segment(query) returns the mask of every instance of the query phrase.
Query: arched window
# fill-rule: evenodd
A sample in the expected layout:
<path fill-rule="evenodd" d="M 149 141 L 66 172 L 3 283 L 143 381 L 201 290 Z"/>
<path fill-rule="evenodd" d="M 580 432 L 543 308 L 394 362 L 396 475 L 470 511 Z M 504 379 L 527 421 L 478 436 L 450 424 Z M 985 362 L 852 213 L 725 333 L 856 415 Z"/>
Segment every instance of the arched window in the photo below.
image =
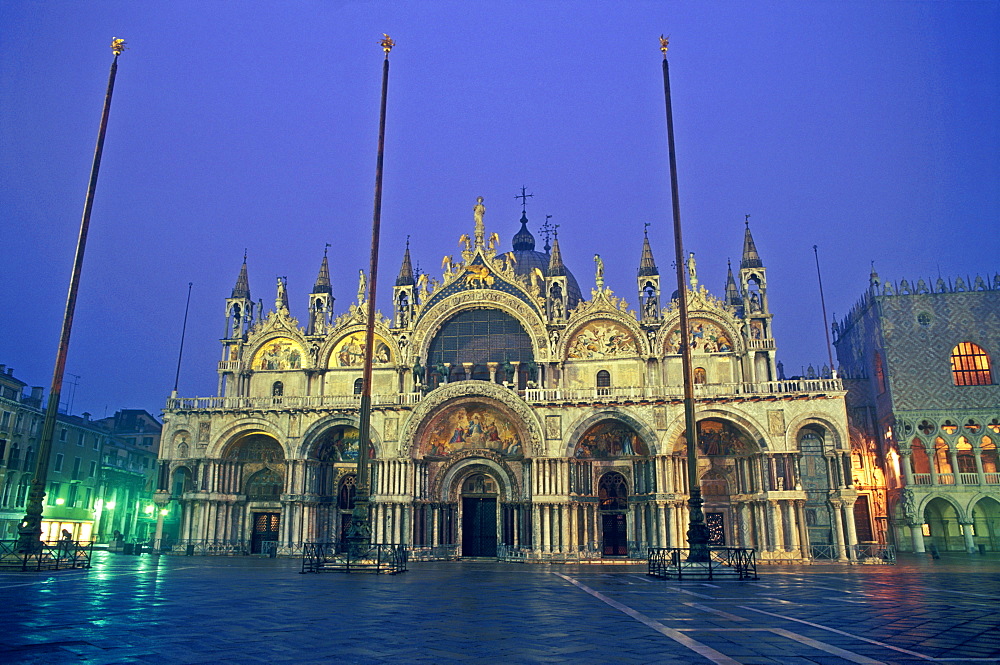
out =
<path fill-rule="evenodd" d="M 952 349 L 950 358 L 954 384 L 959 386 L 992 385 L 990 356 L 979 346 L 970 342 L 962 342 Z"/>
<path fill-rule="evenodd" d="M 272 386 L 272 397 L 279 397 L 283 396 L 283 383 L 280 381 L 275 381 Z"/>
<path fill-rule="evenodd" d="M 976 473 L 975 456 L 971 445 L 964 436 L 959 438 L 956 448 L 957 450 L 958 471 L 961 473 Z"/>
<path fill-rule="evenodd" d="M 930 474 L 930 467 L 926 448 L 919 438 L 914 438 L 911 444 L 913 472 L 919 474 Z"/>
<path fill-rule="evenodd" d="M 500 365 L 518 362 L 518 377 L 514 379 L 520 389 L 532 378 L 528 375 L 529 363 L 533 363 L 534 357 L 531 338 L 517 319 L 503 311 L 495 309 L 471 309 L 460 312 L 443 324 L 430 344 L 427 363 L 433 371 L 428 373 L 429 379 L 442 380 L 440 368 L 446 363 L 451 365 L 450 382 L 464 379 L 489 380 L 488 362 Z M 465 376 L 464 363 L 473 363 L 471 376 Z"/>
<path fill-rule="evenodd" d="M 935 442 L 934 452 L 935 456 L 935 463 L 936 469 L 939 474 L 949 474 L 953 472 L 949 454 L 949 448 L 947 443 L 942 438 L 938 437 Z"/>
<path fill-rule="evenodd" d="M 695 384 L 705 384 L 707 381 L 707 376 L 705 368 L 701 367 L 695 367 L 693 375 L 694 373 L 693 379 Z"/>
<path fill-rule="evenodd" d="M 362 393 L 363 387 L 363 378 L 357 378 L 354 383 L 353 390 L 354 394 L 359 395 Z"/>
<path fill-rule="evenodd" d="M 345 477 L 341 484 L 338 499 L 338 507 L 342 510 L 351 510 L 355 507 L 356 493 L 356 476 L 352 474 Z"/>
<path fill-rule="evenodd" d="M 277 499 L 281 494 L 283 487 L 283 481 L 280 475 L 275 471 L 269 468 L 265 468 L 253 474 L 247 481 L 246 488 L 246 494 L 248 498 L 267 499 Z"/>
<path fill-rule="evenodd" d="M 609 472 L 602 476 L 599 482 L 599 502 L 600 510 L 604 511 L 613 510 L 625 510 L 628 506 L 628 490 L 626 480 L 622 474 L 615 472 Z"/>
<path fill-rule="evenodd" d="M 611 378 L 610 373 L 606 370 L 599 370 L 596 376 L 596 386 L 598 395 L 611 395 Z"/>
<path fill-rule="evenodd" d="M 996 445 L 989 436 L 983 436 L 980 447 L 981 448 L 980 457 L 982 463 L 983 469 L 985 473 L 997 473 L 999 465 L 997 449 Z"/>

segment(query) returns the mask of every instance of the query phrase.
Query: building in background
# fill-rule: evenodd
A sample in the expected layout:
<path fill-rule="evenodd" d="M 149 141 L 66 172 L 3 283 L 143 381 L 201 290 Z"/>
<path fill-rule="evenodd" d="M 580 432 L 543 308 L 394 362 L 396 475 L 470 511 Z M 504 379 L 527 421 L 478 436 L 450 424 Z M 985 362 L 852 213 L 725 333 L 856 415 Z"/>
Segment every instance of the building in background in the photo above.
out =
<path fill-rule="evenodd" d="M 883 283 L 873 269 L 868 290 L 850 313 L 833 327 L 841 374 L 848 388 L 847 403 L 853 442 L 852 466 L 859 490 L 858 534 L 892 542 L 901 550 L 1000 551 L 1000 472 L 996 445 L 1000 444 L 1000 387 L 994 362 L 1000 352 L 1000 275 L 984 278 Z"/>
<path fill-rule="evenodd" d="M 99 421 L 93 421 L 88 413 L 78 416 L 59 413 L 53 436 L 42 525 L 44 540 L 58 540 L 64 528 L 78 541 L 113 542 L 116 531 L 125 540 L 148 540 L 157 518 L 150 489 L 154 485 L 161 424 L 147 411 L 126 409 Z M 26 383 L 13 376 L 13 369 L 0 365 L 0 539 L 15 539 L 24 513 L 28 491 L 35 473 L 36 457 L 45 414 L 43 388 L 34 386 L 25 394 Z"/>
<path fill-rule="evenodd" d="M 111 542 L 116 532 L 121 534 L 124 539 L 146 542 L 152 537 L 160 508 L 153 505 L 152 492 L 154 488 L 161 431 L 162 427 L 156 418 L 145 410 L 124 409 L 96 422 L 109 434 L 101 455 L 100 501 L 98 505 L 101 510 L 96 531 L 98 542 Z"/>
<path fill-rule="evenodd" d="M 525 214 L 508 252 L 500 251 L 498 234 L 486 234 L 481 198 L 474 208 L 473 233 L 460 237 L 461 254 L 444 256 L 440 278 L 414 273 L 408 247 L 393 288 L 393 310 L 376 321 L 372 396 L 373 540 L 417 547 L 452 547 L 464 556 L 496 556 L 505 552 L 536 559 L 643 555 L 648 547 L 685 547 L 688 518 L 678 301 L 661 292 L 661 280 L 648 239 L 635 239 L 638 264 L 634 311 L 604 283 L 604 265 L 597 255 L 588 299 L 561 254 L 557 237 L 538 252 Z M 165 415 L 159 486 L 184 510 L 179 539 L 187 548 L 209 543 L 216 550 L 297 552 L 305 541 L 338 541 L 350 523 L 358 453 L 358 409 L 365 339 L 365 276 L 362 272 L 356 298 L 336 317 L 328 260 L 324 254 L 302 327 L 291 314 L 285 280 L 279 279 L 271 312 L 251 298 L 246 260 L 227 304 L 226 338 L 222 342 L 218 397 L 169 398 Z M 766 270 L 747 226 L 738 271 L 730 269 L 722 298 L 713 296 L 699 280 L 693 254 L 686 266 L 700 439 L 699 469 L 713 544 L 756 548 L 763 560 L 853 557 L 856 543 L 848 429 L 842 384 L 835 377 L 785 380 L 777 373 Z"/>
<path fill-rule="evenodd" d="M 42 525 L 42 540 L 58 540 L 63 529 L 70 532 L 75 540 L 90 541 L 94 535 L 101 449 L 106 436 L 105 430 L 85 413 L 81 416 L 58 414 L 53 438 Z M 17 538 L 20 523 L 23 518 L 28 491 L 33 478 L 44 416 L 43 389 L 35 386 L 25 395 L 26 383 L 13 376 L 13 369 L 0 365 L 0 480 L 0 539 Z"/>

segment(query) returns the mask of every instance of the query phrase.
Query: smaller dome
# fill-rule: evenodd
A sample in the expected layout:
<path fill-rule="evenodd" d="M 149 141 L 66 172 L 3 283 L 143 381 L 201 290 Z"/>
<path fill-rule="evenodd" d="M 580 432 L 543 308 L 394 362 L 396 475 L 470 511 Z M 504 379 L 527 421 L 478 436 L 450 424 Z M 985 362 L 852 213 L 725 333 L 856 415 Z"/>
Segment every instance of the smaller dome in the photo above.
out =
<path fill-rule="evenodd" d="M 512 247 L 515 252 L 528 251 L 534 250 L 535 246 L 535 240 L 533 236 L 527 228 L 527 219 L 526 215 L 523 211 L 520 221 L 522 226 L 520 230 L 514 235 L 512 243 Z"/>

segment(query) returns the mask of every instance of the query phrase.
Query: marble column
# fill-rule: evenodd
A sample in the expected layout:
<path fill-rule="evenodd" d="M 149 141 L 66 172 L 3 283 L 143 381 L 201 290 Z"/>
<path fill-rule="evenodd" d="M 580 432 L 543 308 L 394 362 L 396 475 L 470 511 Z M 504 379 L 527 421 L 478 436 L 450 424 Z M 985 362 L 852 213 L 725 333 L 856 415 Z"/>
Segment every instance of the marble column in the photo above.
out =
<path fill-rule="evenodd" d="M 977 549 L 974 541 L 974 537 L 973 533 L 974 529 L 974 524 L 970 521 L 965 523 L 960 523 L 964 539 L 966 551 L 972 554 L 976 553 Z"/>
<path fill-rule="evenodd" d="M 833 525 L 835 532 L 835 541 L 839 560 L 847 560 L 848 558 L 846 549 L 841 506 L 840 500 L 831 500 Z"/>
<path fill-rule="evenodd" d="M 922 531 L 922 524 L 913 524 L 909 526 L 910 530 L 914 553 L 924 553 L 925 551 L 924 539 Z"/>

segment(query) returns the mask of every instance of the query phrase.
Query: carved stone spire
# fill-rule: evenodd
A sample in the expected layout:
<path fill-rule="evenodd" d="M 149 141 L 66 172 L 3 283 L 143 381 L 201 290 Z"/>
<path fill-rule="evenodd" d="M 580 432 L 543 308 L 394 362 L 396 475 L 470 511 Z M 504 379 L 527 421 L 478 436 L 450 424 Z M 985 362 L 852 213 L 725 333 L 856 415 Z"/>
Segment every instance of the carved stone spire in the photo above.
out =
<path fill-rule="evenodd" d="M 325 249 L 317 279 L 314 285 L 313 292 L 315 294 L 323 293 L 328 294 L 332 294 L 332 288 L 330 278 L 328 260 L 326 251 Z"/>
<path fill-rule="evenodd" d="M 550 259 L 548 269 L 548 276 L 563 276 L 567 274 L 566 266 L 563 262 L 559 245 L 557 233 L 554 233 L 553 242 L 551 249 Z"/>
<path fill-rule="evenodd" d="M 248 278 L 247 263 L 247 257 L 245 252 L 241 269 L 232 293 L 231 298 L 238 298 L 250 300 L 251 298 Z"/>
<path fill-rule="evenodd" d="M 746 215 L 746 226 L 743 253 L 740 268 L 759 268 L 763 266 L 762 262 L 755 246 L 749 227 L 749 215 Z"/>
<path fill-rule="evenodd" d="M 414 276 L 409 249 L 409 238 L 407 238 L 406 246 L 400 270 L 395 283 L 396 286 L 411 286 L 415 284 Z"/>
<path fill-rule="evenodd" d="M 728 267 L 728 271 L 727 280 L 725 288 L 725 302 L 730 305 L 737 306 L 742 305 L 742 299 L 731 268 L 731 262 L 727 261 Z"/>
<path fill-rule="evenodd" d="M 638 276 L 651 276 L 659 274 L 651 249 L 648 239 L 648 231 L 644 231 L 644 238 Z"/>

